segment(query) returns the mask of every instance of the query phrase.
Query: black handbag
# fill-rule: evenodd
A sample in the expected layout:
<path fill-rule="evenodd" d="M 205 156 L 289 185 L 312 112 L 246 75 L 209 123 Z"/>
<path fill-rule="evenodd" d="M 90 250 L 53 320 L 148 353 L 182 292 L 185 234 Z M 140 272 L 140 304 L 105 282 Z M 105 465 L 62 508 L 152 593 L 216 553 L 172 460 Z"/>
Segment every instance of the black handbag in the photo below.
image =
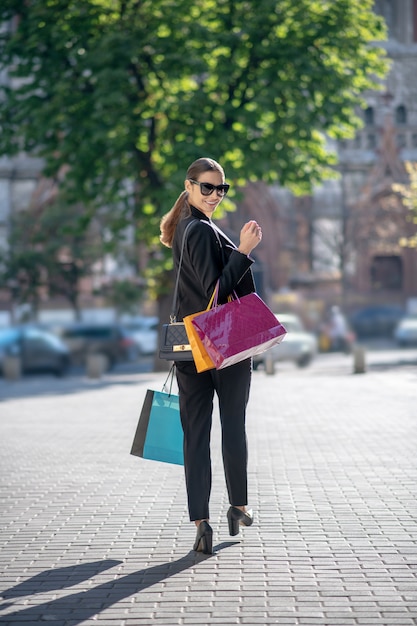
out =
<path fill-rule="evenodd" d="M 184 322 L 177 322 L 176 318 L 178 310 L 178 292 L 179 276 L 182 264 L 185 242 L 187 233 L 190 227 L 199 220 L 194 220 L 187 225 L 182 240 L 180 258 L 175 285 L 173 300 L 170 318 L 170 322 L 162 325 L 160 335 L 159 358 L 164 360 L 181 361 L 193 361 L 193 357 L 190 344 L 187 335 Z"/>
<path fill-rule="evenodd" d="M 183 361 L 192 361 L 193 359 L 191 348 L 186 332 L 184 322 L 171 322 L 167 324 L 163 324 L 161 329 L 159 357 L 164 360 Z"/>

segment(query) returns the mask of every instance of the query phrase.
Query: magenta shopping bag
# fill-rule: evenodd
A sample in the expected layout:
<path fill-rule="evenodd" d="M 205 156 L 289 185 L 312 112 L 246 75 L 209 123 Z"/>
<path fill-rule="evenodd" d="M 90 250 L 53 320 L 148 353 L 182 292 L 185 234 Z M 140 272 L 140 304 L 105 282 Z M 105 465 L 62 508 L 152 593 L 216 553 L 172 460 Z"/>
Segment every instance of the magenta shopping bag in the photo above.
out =
<path fill-rule="evenodd" d="M 255 292 L 222 305 L 218 305 L 193 319 L 192 323 L 195 327 L 198 335 L 217 369 L 222 369 L 239 362 L 247 358 L 263 352 L 272 346 L 281 342 L 286 334 L 286 330 L 269 308 Z"/>

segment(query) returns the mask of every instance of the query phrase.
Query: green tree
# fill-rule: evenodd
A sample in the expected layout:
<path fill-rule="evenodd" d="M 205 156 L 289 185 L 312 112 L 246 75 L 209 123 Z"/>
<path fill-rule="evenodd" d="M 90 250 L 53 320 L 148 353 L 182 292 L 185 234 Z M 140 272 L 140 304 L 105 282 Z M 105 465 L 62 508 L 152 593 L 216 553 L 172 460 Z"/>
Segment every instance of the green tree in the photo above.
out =
<path fill-rule="evenodd" d="M 45 159 L 45 174 L 54 177 L 64 164 L 69 169 L 63 183 L 70 202 L 84 202 L 88 209 L 83 216 L 84 226 L 99 206 L 114 206 L 111 227 L 114 231 L 134 223 L 138 240 L 156 243 L 158 239 L 158 221 L 179 193 L 186 166 L 195 158 L 209 154 L 223 163 L 229 179 L 237 184 L 253 178 L 276 182 L 306 192 L 310 184 L 330 174 L 336 157 L 325 149 L 327 138 L 350 137 L 359 124 L 355 111 L 365 90 L 376 87 L 386 68 L 383 51 L 372 43 L 385 38 L 384 22 L 372 12 L 373 0 L 156 0 L 3 0 L 0 7 L 0 20 L 10 25 L 0 33 L 0 67 L 8 72 L 8 82 L 1 87 L 0 153 L 12 155 L 22 150 Z"/>
<path fill-rule="evenodd" d="M 399 193 L 404 205 L 410 212 L 408 219 L 413 225 L 417 225 L 417 163 L 413 162 L 406 162 L 405 165 L 406 170 L 409 176 L 409 184 L 393 184 L 393 191 Z M 417 248 L 417 232 L 411 235 L 403 237 L 400 241 L 400 245 L 404 247 Z"/>
<path fill-rule="evenodd" d="M 126 314 L 131 315 L 135 315 L 138 311 L 138 304 L 144 299 L 145 293 L 144 285 L 139 282 L 140 281 L 129 279 L 118 279 L 103 285 L 99 291 L 100 295 L 103 295 L 108 303 L 115 308 L 118 315 Z"/>
<path fill-rule="evenodd" d="M 33 243 L 33 233 L 36 228 L 37 218 L 30 212 L 18 212 L 10 217 L 9 224 L 9 236 L 8 245 L 0 253 L 0 284 L 3 288 L 9 290 L 12 303 L 12 314 L 14 318 L 14 306 L 25 304 L 30 304 L 31 316 L 36 318 L 40 306 L 42 289 L 45 285 L 45 257 L 43 251 Z M 13 319 L 14 323 L 19 320 Z"/>
<path fill-rule="evenodd" d="M 82 278 L 90 276 L 93 264 L 102 259 L 103 253 L 102 236 L 97 224 L 97 219 L 92 220 L 84 232 L 80 232 L 77 226 L 77 216 L 82 216 L 84 208 L 80 205 L 65 206 L 57 199 L 47 205 L 20 211 L 10 218 L 10 235 L 7 249 L 3 251 L 0 260 L 0 282 L 11 290 L 16 304 L 30 303 L 32 316 L 36 318 L 42 298 L 52 295 L 62 295 L 69 303 L 75 314 L 76 319 L 80 317 L 79 298 Z"/>

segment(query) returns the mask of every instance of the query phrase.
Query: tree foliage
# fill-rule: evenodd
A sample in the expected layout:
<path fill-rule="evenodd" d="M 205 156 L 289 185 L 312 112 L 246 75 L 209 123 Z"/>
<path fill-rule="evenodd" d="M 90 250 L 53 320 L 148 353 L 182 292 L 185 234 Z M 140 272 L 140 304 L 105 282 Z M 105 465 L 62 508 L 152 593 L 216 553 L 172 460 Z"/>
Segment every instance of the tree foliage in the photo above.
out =
<path fill-rule="evenodd" d="M 21 229 L 17 219 L 13 218 L 10 226 L 9 241 L 8 247 L 0 249 L 0 285 L 1 289 L 9 291 L 12 305 L 29 304 L 31 311 L 31 316 L 36 317 L 39 309 L 41 298 L 41 291 L 44 286 L 44 256 L 42 251 L 27 245 L 26 229 L 30 226 L 27 221 L 25 225 L 25 232 Z"/>
<path fill-rule="evenodd" d="M 373 0 L 131 0 L 1 0 L 0 19 L 10 25 L 0 36 L 0 67 L 8 72 L 8 81 L 1 87 L 0 153 L 10 155 L 22 151 L 45 158 L 45 174 L 54 177 L 63 165 L 70 166 L 64 183 L 70 202 L 84 202 L 93 213 L 97 206 L 114 206 L 111 225 L 114 230 L 134 222 L 139 238 L 157 239 L 159 216 L 171 206 L 181 188 L 185 170 L 191 161 L 206 154 L 223 163 L 229 180 L 239 183 L 254 179 L 274 181 L 302 192 L 330 173 L 336 157 L 326 150 L 327 138 L 350 137 L 359 123 L 355 112 L 365 90 L 376 87 L 387 66 L 382 50 L 372 43 L 386 38 L 383 22 L 372 11 Z"/>
<path fill-rule="evenodd" d="M 67 300 L 77 317 L 79 317 L 79 299 L 82 279 L 91 274 L 93 264 L 102 258 L 103 252 L 102 239 L 97 230 L 97 221 L 93 220 L 82 234 L 76 226 L 77 211 L 81 213 L 83 209 L 80 205 L 67 207 L 56 200 L 46 206 L 20 211 L 11 216 L 10 223 L 8 248 L 2 252 L 0 259 L 0 280 L 13 294 L 13 300 L 18 304 L 28 303 L 32 308 L 32 316 L 36 318 L 42 298 L 58 295 Z"/>
<path fill-rule="evenodd" d="M 100 295 L 104 296 L 105 300 L 114 308 L 118 315 L 124 314 L 135 315 L 137 312 L 139 303 L 143 300 L 146 292 L 144 286 L 140 281 L 129 279 L 119 279 L 108 282 L 101 287 L 99 291 Z"/>

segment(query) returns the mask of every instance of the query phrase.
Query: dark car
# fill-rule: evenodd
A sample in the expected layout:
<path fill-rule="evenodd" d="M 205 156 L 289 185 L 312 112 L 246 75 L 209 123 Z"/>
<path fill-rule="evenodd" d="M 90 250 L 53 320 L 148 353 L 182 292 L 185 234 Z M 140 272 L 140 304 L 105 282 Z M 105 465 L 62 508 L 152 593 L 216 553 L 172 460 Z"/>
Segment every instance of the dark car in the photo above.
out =
<path fill-rule="evenodd" d="M 39 372 L 51 372 L 58 376 L 62 376 L 68 368 L 70 363 L 69 351 L 63 342 L 53 334 L 47 331 L 34 327 L 9 327 L 0 330 L 0 372 L 3 373 L 6 357 L 19 357 L 21 369 L 23 373 Z"/>
<path fill-rule="evenodd" d="M 386 338 L 391 339 L 395 329 L 399 321 L 404 315 L 404 311 L 400 306 L 394 305 L 375 305 L 360 310 L 353 314 L 350 321 L 351 325 L 357 336 L 361 338 L 374 337 Z"/>
<path fill-rule="evenodd" d="M 137 359 L 138 351 L 134 339 L 127 329 L 120 325 L 112 323 L 108 324 L 96 324 L 80 323 L 69 326 L 63 329 L 60 334 L 70 352 L 72 364 L 85 366 L 88 355 L 95 354 L 100 354 L 107 358 L 107 369 L 110 369 L 119 363 L 131 361 Z"/>

